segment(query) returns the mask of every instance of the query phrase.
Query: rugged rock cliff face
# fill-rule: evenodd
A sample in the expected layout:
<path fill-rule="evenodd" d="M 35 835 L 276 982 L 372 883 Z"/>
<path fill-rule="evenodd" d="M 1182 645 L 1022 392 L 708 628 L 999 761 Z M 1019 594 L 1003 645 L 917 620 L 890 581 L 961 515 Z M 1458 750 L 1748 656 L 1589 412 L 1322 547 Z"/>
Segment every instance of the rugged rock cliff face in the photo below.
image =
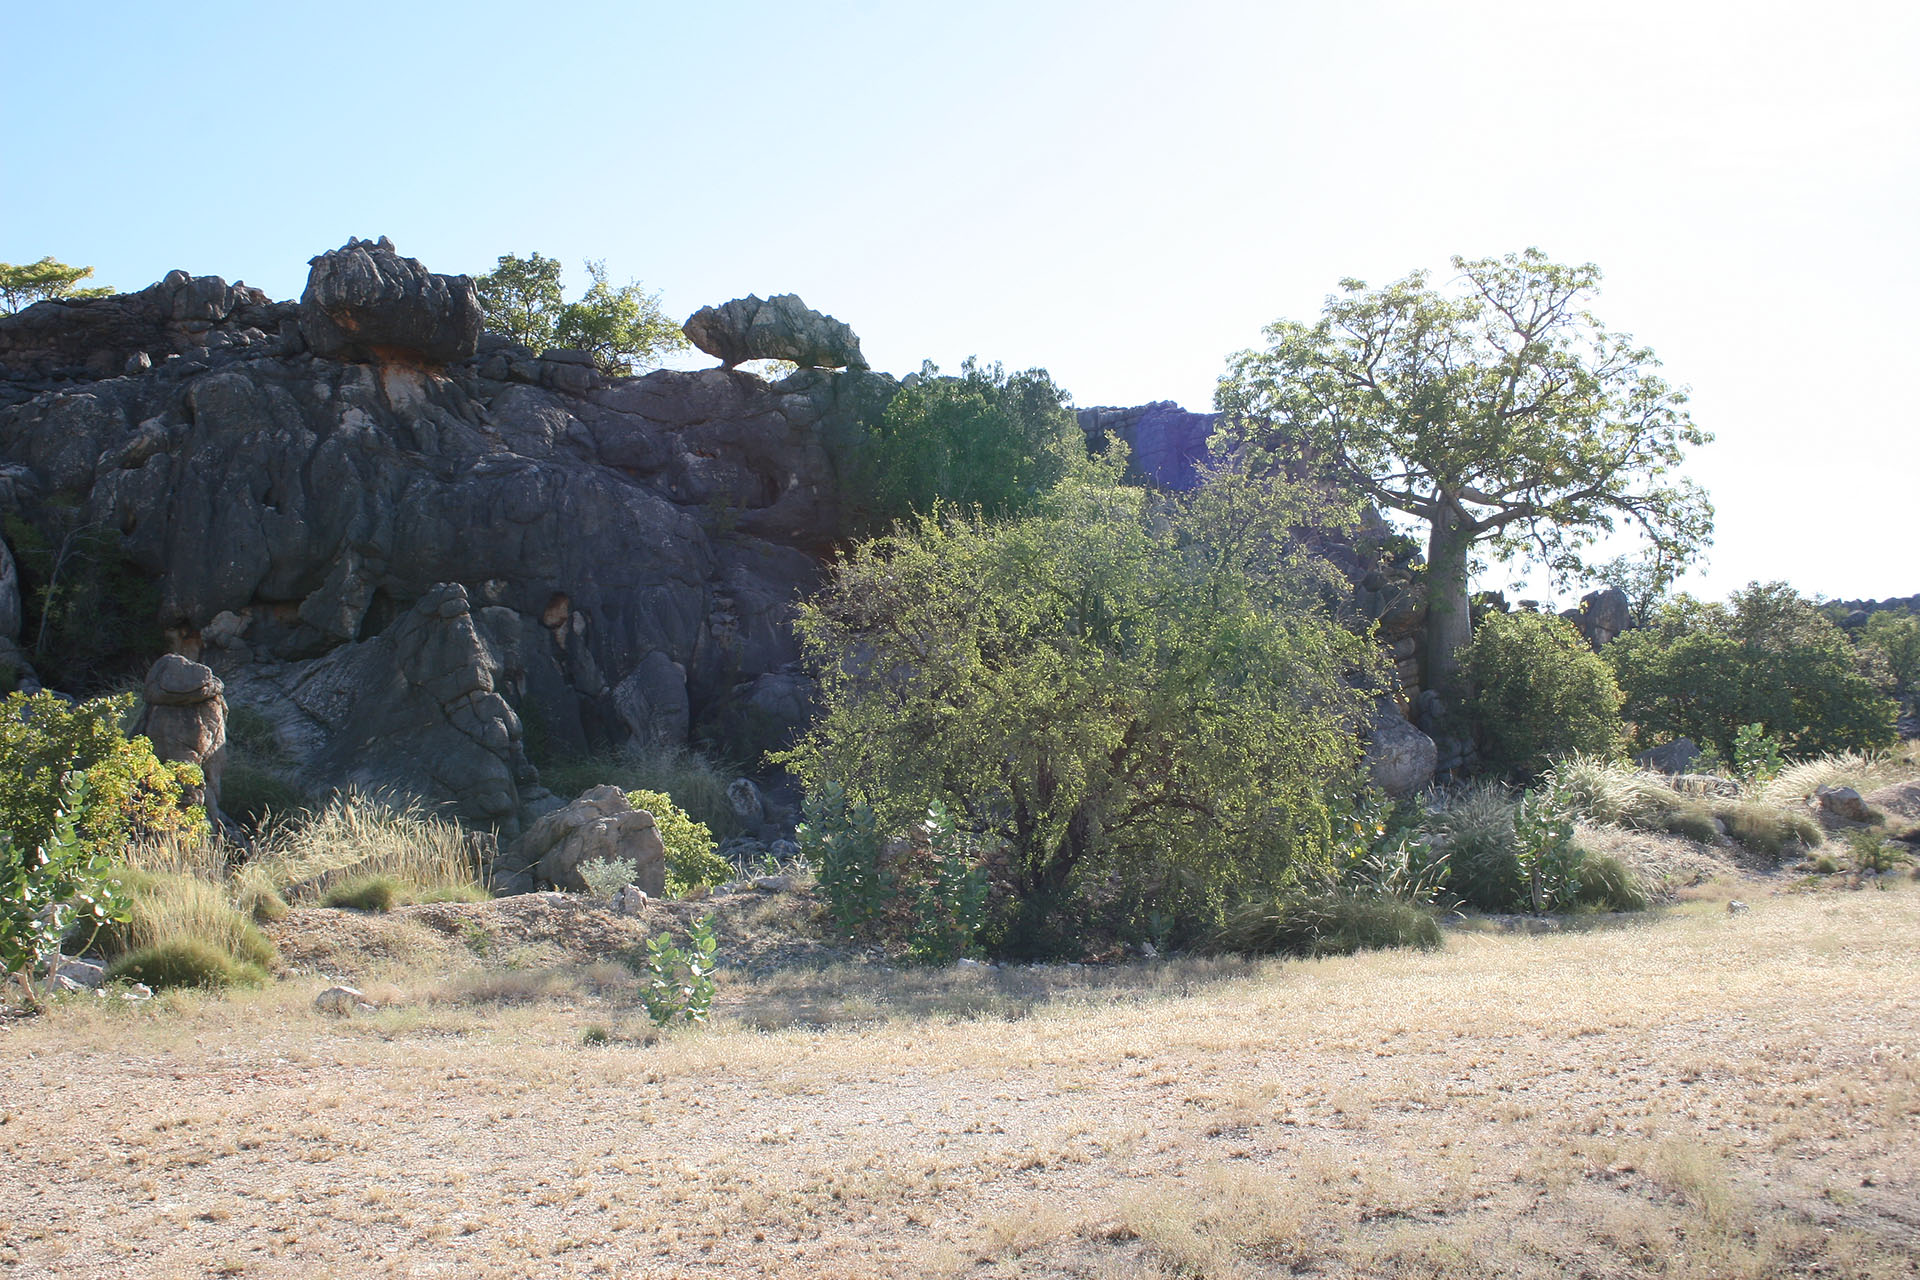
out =
<path fill-rule="evenodd" d="M 548 802 L 526 757 L 529 732 L 555 752 L 642 735 L 678 740 L 701 731 L 774 739 L 807 710 L 789 618 L 844 521 L 834 459 L 894 391 L 892 378 L 862 370 L 802 369 L 775 385 L 738 370 L 665 371 L 608 383 L 574 352 L 536 353 L 482 336 L 470 281 L 431 273 L 381 240 L 320 256 L 302 302 L 271 302 L 257 290 L 180 272 L 135 295 L 36 306 L 0 321 L 0 511 L 41 529 L 60 522 L 117 533 L 125 556 L 157 581 L 168 645 L 218 672 L 230 704 L 264 716 L 280 748 L 313 786 L 378 782 L 457 802 L 466 817 L 512 829 Z M 0 609 L 17 634 L 19 610 Z"/>

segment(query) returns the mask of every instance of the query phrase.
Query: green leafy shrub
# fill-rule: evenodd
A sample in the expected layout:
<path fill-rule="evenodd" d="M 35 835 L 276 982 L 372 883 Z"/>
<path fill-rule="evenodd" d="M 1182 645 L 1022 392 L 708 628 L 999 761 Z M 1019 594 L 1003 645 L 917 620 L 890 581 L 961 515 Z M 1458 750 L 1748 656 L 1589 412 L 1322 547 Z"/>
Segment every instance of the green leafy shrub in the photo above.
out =
<path fill-rule="evenodd" d="M 1335 893 L 1289 894 L 1243 903 L 1229 910 L 1213 936 L 1213 945 L 1220 950 L 1250 954 L 1339 955 L 1366 949 L 1409 948 L 1428 950 L 1440 947 L 1444 938 L 1431 908 L 1392 895 Z"/>
<path fill-rule="evenodd" d="M 86 780 L 74 833 L 88 853 L 116 857 L 132 839 L 194 834 L 207 828 L 203 810 L 183 803 L 186 790 L 202 782 L 198 766 L 158 761 L 145 737 L 128 737 L 123 728 L 135 702 L 132 693 L 99 698 L 73 705 L 49 691 L 32 695 L 10 694 L 0 706 L 0 829 L 12 835 L 16 850 L 28 851 L 51 837 L 74 777 Z"/>
<path fill-rule="evenodd" d="M 1580 860 L 1575 874 L 1574 903 L 1580 908 L 1616 912 L 1634 912 L 1646 910 L 1650 902 L 1643 883 L 1618 858 L 1588 852 Z"/>
<path fill-rule="evenodd" d="M 643 1005 L 654 1024 L 663 1026 L 680 1017 L 698 1025 L 707 1021 L 717 991 L 712 976 L 716 967 L 717 943 L 711 915 L 700 919 L 691 927 L 686 948 L 677 947 L 666 933 L 655 934 L 647 943 L 641 997 Z"/>
<path fill-rule="evenodd" d="M 79 835 L 78 824 L 87 799 L 84 778 L 68 781 L 49 830 L 30 847 L 18 847 L 11 832 L 0 832 L 0 976 L 14 975 L 27 984 L 36 968 L 58 954 L 64 935 L 72 928 L 98 929 L 126 920 L 127 906 L 104 852 L 89 848 Z"/>
<path fill-rule="evenodd" d="M 381 913 L 389 912 L 402 898 L 402 883 L 391 874 L 358 874 L 334 883 L 322 893 L 321 902 L 323 906 Z"/>
<path fill-rule="evenodd" d="M 1717 751 L 1723 758 L 1736 759 L 1735 739 L 1744 726 L 1757 724 L 1793 757 L 1888 746 L 1895 740 L 1895 704 L 1860 670 L 1858 657 L 1842 632 L 1813 605 L 1784 583 L 1751 584 L 1722 605 L 1682 597 L 1663 611 L 1650 626 L 1626 633 L 1607 645 L 1604 653 L 1627 696 L 1623 712 L 1646 741 L 1686 736 Z"/>
<path fill-rule="evenodd" d="M 1855 870 L 1864 874 L 1884 874 L 1911 860 L 1910 853 L 1877 831 L 1869 829 L 1856 829 L 1848 833 L 1849 861 Z"/>
<path fill-rule="evenodd" d="M 1435 835 L 1450 860 L 1449 888 L 1467 904 L 1487 911 L 1511 911 L 1522 899 L 1523 889 L 1515 824 L 1515 807 L 1503 787 L 1483 783 L 1468 790 L 1434 818 Z"/>
<path fill-rule="evenodd" d="M 1566 796 L 1551 784 L 1529 791 L 1516 807 L 1514 820 L 1517 851 L 1517 868 L 1525 886 L 1527 900 L 1535 914 L 1568 906 L 1578 885 L 1578 872 L 1584 853 L 1575 840 L 1572 812 Z"/>
<path fill-rule="evenodd" d="M 1716 807 L 1715 814 L 1726 826 L 1728 836 L 1751 851 L 1773 858 L 1778 858 L 1797 846 L 1811 848 L 1824 843 L 1824 831 L 1810 815 L 1783 810 L 1760 802 L 1727 802 Z"/>
<path fill-rule="evenodd" d="M 652 814 L 665 848 L 667 894 L 672 897 L 683 897 L 696 889 L 724 882 L 733 876 L 733 866 L 716 852 L 714 838 L 709 828 L 680 808 L 668 794 L 651 790 L 637 789 L 626 793 L 628 800 L 637 809 L 642 809 Z"/>
<path fill-rule="evenodd" d="M 1624 732 L 1619 713 L 1622 695 L 1609 667 L 1565 620 L 1545 613 L 1492 613 L 1478 625 L 1471 642 L 1460 651 L 1461 673 L 1473 691 L 1465 712 L 1490 766 L 1516 777 L 1531 778 L 1545 771 L 1553 758 L 1577 752 L 1604 757 L 1615 750 Z"/>
<path fill-rule="evenodd" d="M 269 977 L 261 965 L 239 960 L 215 946 L 195 939 L 179 938 L 134 950 L 118 957 L 107 967 L 106 976 L 112 980 L 137 981 L 157 990 L 169 988 L 219 988 L 238 985 L 260 985 Z"/>
<path fill-rule="evenodd" d="M 904 917 L 898 928 L 905 937 L 909 955 L 920 963 L 946 963 L 975 951 L 977 937 L 984 924 L 989 885 L 981 863 L 981 841 L 958 828 L 946 806 L 936 803 L 928 809 L 926 819 L 908 839 L 903 855 L 891 869 L 896 901 L 904 905 Z"/>
<path fill-rule="evenodd" d="M 813 868 L 835 929 L 845 937 L 869 937 L 878 925 L 892 895 L 891 881 L 881 864 L 882 838 L 871 806 L 849 801 L 842 787 L 828 780 L 809 793 L 803 803 L 803 821 L 796 832 L 804 859 Z"/>
<path fill-rule="evenodd" d="M 1784 767 L 1780 741 L 1766 732 L 1765 726 L 1757 722 L 1740 726 L 1734 735 L 1731 758 L 1736 777 L 1744 784 L 1751 786 L 1765 783 L 1777 777 Z"/>
<path fill-rule="evenodd" d="M 576 868 L 591 895 L 600 898 L 612 898 L 636 880 L 637 866 L 633 861 L 595 858 L 581 861 Z"/>
<path fill-rule="evenodd" d="M 980 508 L 991 517 L 1030 510 L 1039 496 L 1064 476 L 1076 455 L 1085 456 L 1085 439 L 1069 406 L 1071 400 L 1040 368 L 1008 375 L 998 363 L 983 366 L 970 357 L 958 377 L 942 377 L 930 362 L 892 398 L 861 448 L 843 460 L 848 492 L 856 503 L 865 502 L 868 527 L 881 527 L 895 520 L 932 511 L 939 501 Z"/>

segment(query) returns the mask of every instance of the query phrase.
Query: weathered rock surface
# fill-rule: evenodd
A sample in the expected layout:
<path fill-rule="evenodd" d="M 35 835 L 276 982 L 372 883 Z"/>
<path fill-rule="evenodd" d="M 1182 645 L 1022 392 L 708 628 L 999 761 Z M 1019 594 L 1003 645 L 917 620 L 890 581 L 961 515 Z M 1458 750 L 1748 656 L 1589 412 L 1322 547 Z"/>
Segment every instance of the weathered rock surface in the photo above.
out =
<path fill-rule="evenodd" d="M 377 1005 L 360 990 L 349 986 L 340 985 L 325 989 L 315 996 L 313 1006 L 317 1011 L 339 1016 L 377 1012 Z"/>
<path fill-rule="evenodd" d="M 227 758 L 226 735 L 227 708 L 223 682 L 206 666 L 171 653 L 155 661 L 143 684 L 144 709 L 137 730 L 151 741 L 156 757 L 164 761 L 182 761 L 200 766 L 204 777 L 199 799 L 210 817 L 218 814 L 221 782 Z"/>
<path fill-rule="evenodd" d="M 620 788 L 602 785 L 586 792 L 571 803 L 538 819 L 503 857 L 499 868 L 509 874 L 528 871 L 544 882 L 580 892 L 588 888 L 577 869 L 581 862 L 598 859 L 629 862 L 636 867 L 635 885 L 649 897 L 660 897 L 665 890 L 665 848 L 651 813 L 633 808 Z"/>
<path fill-rule="evenodd" d="M 1103 448 L 1106 439 L 1118 438 L 1129 444 L 1129 469 L 1139 480 L 1157 487 L 1179 491 L 1193 488 L 1200 482 L 1200 469 L 1210 461 L 1209 441 L 1216 428 L 1218 414 L 1189 412 L 1173 401 L 1160 401 L 1138 406 L 1082 408 L 1075 415 L 1092 448 Z"/>
<path fill-rule="evenodd" d="M 1635 755 L 1635 762 L 1645 769 L 1671 775 L 1687 774 L 1702 754 L 1701 750 L 1692 740 L 1683 737 Z"/>
<path fill-rule="evenodd" d="M 1434 740 L 1406 719 L 1390 700 L 1383 699 L 1376 705 L 1366 757 L 1368 769 L 1374 783 L 1389 795 L 1397 798 L 1418 792 L 1432 783 L 1438 762 L 1438 748 Z"/>
<path fill-rule="evenodd" d="M 131 566 L 157 580 L 170 647 L 214 670 L 232 706 L 261 714 L 298 782 L 313 791 L 355 783 L 406 790 L 507 830 L 551 802 L 525 761 L 528 737 L 558 756 L 639 737 L 679 743 L 722 726 L 756 732 L 755 752 L 789 734 L 808 709 L 790 613 L 849 524 L 837 476 L 898 385 L 884 374 L 802 370 L 775 384 L 738 370 L 662 371 L 609 383 L 579 363 L 491 339 L 451 366 L 429 360 L 466 348 L 465 290 L 378 245 L 359 243 L 324 259 L 304 307 L 183 271 L 138 294 L 35 307 L 0 322 L 0 511 L 34 523 L 69 494 L 84 521 L 117 530 Z M 353 337 L 353 353 L 407 343 L 408 358 L 338 359 L 310 351 L 301 323 L 316 316 Z M 441 616 L 442 588 L 464 592 L 465 608 Z M 143 372 L 122 373 L 135 352 L 152 356 Z"/>
<path fill-rule="evenodd" d="M 377 241 L 350 240 L 345 247 L 315 256 L 300 304 L 300 329 L 315 355 L 344 360 L 409 357 L 444 365 L 476 354 L 483 316 L 471 278 L 430 273 L 417 259 L 401 257 L 384 235 Z"/>
<path fill-rule="evenodd" d="M 1596 650 L 1633 626 L 1631 604 L 1625 593 L 1617 587 L 1609 587 L 1584 595 L 1579 606 L 1562 612 L 1561 616 L 1571 622 Z"/>
<path fill-rule="evenodd" d="M 843 322 L 808 308 L 796 294 L 782 294 L 763 300 L 754 295 L 698 310 L 683 326 L 687 338 L 699 349 L 722 360 L 727 368 L 756 359 L 789 360 L 804 368 L 865 370 L 867 366 L 853 330 Z"/>
<path fill-rule="evenodd" d="M 1857 790 L 1843 786 L 1820 786 L 1816 793 L 1818 804 L 1823 811 L 1849 822 L 1868 823 L 1874 819 L 1874 812 Z"/>

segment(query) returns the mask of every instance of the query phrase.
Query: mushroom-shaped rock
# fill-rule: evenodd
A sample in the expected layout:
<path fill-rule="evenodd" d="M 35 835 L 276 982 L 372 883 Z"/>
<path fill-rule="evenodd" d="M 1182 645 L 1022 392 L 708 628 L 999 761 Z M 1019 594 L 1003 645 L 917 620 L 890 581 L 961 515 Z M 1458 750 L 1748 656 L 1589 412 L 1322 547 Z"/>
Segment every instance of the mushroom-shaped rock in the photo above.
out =
<path fill-rule="evenodd" d="M 300 303 L 300 327 L 313 353 L 324 357 L 361 361 L 398 354 L 443 364 L 467 358 L 476 352 L 483 319 L 476 291 L 470 277 L 440 275 L 428 271 L 418 260 L 400 256 L 385 236 L 376 241 L 351 240 L 344 247 L 313 257 L 308 282 Z"/>
<path fill-rule="evenodd" d="M 200 766 L 203 776 L 203 794 L 200 798 L 210 817 L 218 811 L 220 785 L 226 759 L 226 707 L 223 682 L 207 667 L 177 654 L 166 654 L 156 661 L 144 681 L 143 698 L 146 705 L 138 730 L 148 738 L 159 760 L 182 761 Z"/>
<path fill-rule="evenodd" d="M 786 359 L 803 367 L 867 369 L 857 336 L 846 323 L 808 308 L 799 296 L 785 293 L 763 300 L 756 295 L 701 309 L 685 322 L 684 333 L 697 348 L 720 359 L 729 368 L 746 361 L 760 359 Z"/>
<path fill-rule="evenodd" d="M 635 810 L 619 787 L 604 785 L 590 789 L 573 802 L 540 818 L 526 831 L 512 851 L 511 862 L 531 869 L 544 880 L 576 891 L 588 888 L 578 869 L 581 862 L 592 860 L 624 861 L 635 865 L 635 884 L 651 898 L 665 894 L 665 847 L 652 815 L 644 810 Z"/>

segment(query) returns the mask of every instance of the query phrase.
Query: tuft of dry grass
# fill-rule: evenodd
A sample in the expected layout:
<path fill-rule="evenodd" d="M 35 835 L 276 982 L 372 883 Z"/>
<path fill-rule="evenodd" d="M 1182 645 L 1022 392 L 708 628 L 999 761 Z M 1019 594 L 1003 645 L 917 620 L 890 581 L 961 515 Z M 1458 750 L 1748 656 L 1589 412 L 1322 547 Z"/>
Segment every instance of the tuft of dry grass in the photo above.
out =
<path fill-rule="evenodd" d="M 252 863 L 275 882 L 290 901 L 305 902 L 321 899 L 335 886 L 346 881 L 386 878 L 405 886 L 401 897 L 415 902 L 486 897 L 490 863 L 458 824 L 408 805 L 391 805 L 356 792 L 338 793 L 317 811 L 276 818 L 259 835 L 260 852 Z"/>
<path fill-rule="evenodd" d="M 1822 786 L 1849 786 L 1863 793 L 1913 776 L 1917 770 L 1912 755 L 1898 752 L 1868 752 L 1844 751 L 1789 763 L 1778 776 L 1759 785 L 1752 798 L 1779 807 L 1807 805 Z"/>

